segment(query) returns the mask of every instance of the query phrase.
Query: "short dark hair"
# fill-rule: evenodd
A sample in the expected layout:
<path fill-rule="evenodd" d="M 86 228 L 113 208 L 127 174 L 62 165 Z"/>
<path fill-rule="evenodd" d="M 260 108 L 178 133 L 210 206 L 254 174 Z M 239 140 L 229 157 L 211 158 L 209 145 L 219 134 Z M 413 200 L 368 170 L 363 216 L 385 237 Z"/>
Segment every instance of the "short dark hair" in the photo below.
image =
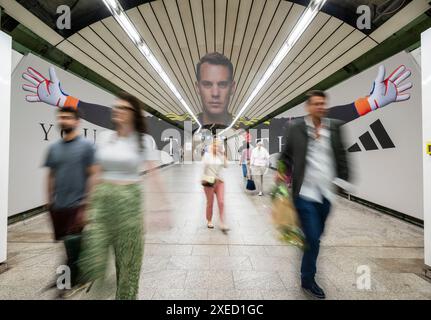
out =
<path fill-rule="evenodd" d="M 80 114 L 77 108 L 69 107 L 62 107 L 57 110 L 57 113 L 69 113 L 74 115 L 75 119 L 80 119 Z"/>
<path fill-rule="evenodd" d="M 327 96 L 324 91 L 318 90 L 312 90 L 306 93 L 306 103 L 309 104 L 311 100 L 311 98 L 316 97 L 320 97 L 327 98 Z"/>
<path fill-rule="evenodd" d="M 232 63 L 227 57 L 222 54 L 218 52 L 211 52 L 213 53 L 208 53 L 204 56 L 201 58 L 196 67 L 196 76 L 198 81 L 200 81 L 201 77 L 200 76 L 200 69 L 202 64 L 204 63 L 208 63 L 214 65 L 220 65 L 225 66 L 229 69 L 230 79 L 232 82 L 233 78 L 233 67 Z"/>

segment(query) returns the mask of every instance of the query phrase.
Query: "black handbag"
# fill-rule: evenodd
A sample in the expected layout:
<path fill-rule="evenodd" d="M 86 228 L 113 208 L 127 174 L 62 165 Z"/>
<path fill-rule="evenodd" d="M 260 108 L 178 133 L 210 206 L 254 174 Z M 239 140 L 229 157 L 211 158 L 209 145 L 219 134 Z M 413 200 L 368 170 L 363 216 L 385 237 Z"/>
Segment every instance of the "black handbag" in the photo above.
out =
<path fill-rule="evenodd" d="M 252 191 L 256 190 L 256 187 L 254 181 L 252 179 L 248 179 L 247 181 L 246 188 L 247 190 Z"/>

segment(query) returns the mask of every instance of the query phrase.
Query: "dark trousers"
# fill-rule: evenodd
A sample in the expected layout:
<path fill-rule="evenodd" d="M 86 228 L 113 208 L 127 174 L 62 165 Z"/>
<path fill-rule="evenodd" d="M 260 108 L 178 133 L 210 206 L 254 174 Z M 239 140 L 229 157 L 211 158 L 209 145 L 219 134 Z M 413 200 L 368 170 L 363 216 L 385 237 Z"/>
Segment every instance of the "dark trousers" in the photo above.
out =
<path fill-rule="evenodd" d="M 78 206 L 80 207 L 55 209 L 51 206 L 50 211 L 51 219 L 53 224 L 56 240 L 63 240 L 65 245 L 67 260 L 66 264 L 70 268 L 71 284 L 73 286 L 77 284 L 79 270 L 78 269 L 78 262 L 81 246 L 82 231 L 84 227 L 84 222 L 85 206 Z"/>
<path fill-rule="evenodd" d="M 66 251 L 67 259 L 67 264 L 70 269 L 71 281 L 71 286 L 75 286 L 78 281 L 79 272 L 78 265 L 79 257 L 81 249 L 81 244 L 82 234 L 76 234 L 74 235 L 69 235 L 64 238 L 64 243 Z"/>
<path fill-rule="evenodd" d="M 301 226 L 306 238 L 307 245 L 303 255 L 301 267 L 301 281 L 303 286 L 308 287 L 313 283 L 316 272 L 316 267 L 320 246 L 320 238 L 324 231 L 325 223 L 331 207 L 330 203 L 325 197 L 323 203 L 316 202 L 307 200 L 299 196 L 294 199 L 296 209 L 301 222 Z"/>

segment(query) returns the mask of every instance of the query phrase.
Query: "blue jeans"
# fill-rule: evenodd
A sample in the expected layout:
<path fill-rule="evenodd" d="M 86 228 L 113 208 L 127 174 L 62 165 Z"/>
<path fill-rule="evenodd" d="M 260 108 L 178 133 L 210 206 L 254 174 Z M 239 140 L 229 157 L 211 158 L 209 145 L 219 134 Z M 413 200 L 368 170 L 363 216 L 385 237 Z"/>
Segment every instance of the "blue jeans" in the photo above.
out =
<path fill-rule="evenodd" d="M 294 199 L 295 205 L 307 243 L 307 247 L 304 251 L 301 267 L 301 278 L 302 286 L 308 287 L 313 283 L 316 272 L 316 265 L 320 247 L 320 238 L 323 233 L 325 225 L 325 222 L 330 211 L 331 204 L 325 197 L 323 203 L 321 203 L 310 201 L 299 196 Z"/>
<path fill-rule="evenodd" d="M 242 164 L 242 169 L 244 178 L 245 177 L 247 177 L 247 165 L 246 164 Z"/>

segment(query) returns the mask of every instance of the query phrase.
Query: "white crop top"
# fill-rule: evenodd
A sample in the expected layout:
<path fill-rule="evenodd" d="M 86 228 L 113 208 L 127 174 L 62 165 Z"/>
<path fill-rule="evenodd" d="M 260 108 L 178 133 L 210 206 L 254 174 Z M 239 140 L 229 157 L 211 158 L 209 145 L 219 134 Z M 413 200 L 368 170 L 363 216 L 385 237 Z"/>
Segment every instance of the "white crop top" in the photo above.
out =
<path fill-rule="evenodd" d="M 214 156 L 211 152 L 206 152 L 203 157 L 202 161 L 204 165 L 204 175 L 211 176 L 222 181 L 224 180 L 223 175 L 223 169 L 225 166 L 224 158 L 218 155 Z"/>
<path fill-rule="evenodd" d="M 136 133 L 127 137 L 119 137 L 115 131 L 104 131 L 99 135 L 97 140 L 96 159 L 97 163 L 101 165 L 102 171 L 102 180 L 139 182 L 140 178 L 140 174 L 142 162 L 148 159 L 147 155 L 153 150 L 150 137 L 145 135 L 143 139 L 144 151 L 141 153 L 138 142 L 139 137 Z"/>

